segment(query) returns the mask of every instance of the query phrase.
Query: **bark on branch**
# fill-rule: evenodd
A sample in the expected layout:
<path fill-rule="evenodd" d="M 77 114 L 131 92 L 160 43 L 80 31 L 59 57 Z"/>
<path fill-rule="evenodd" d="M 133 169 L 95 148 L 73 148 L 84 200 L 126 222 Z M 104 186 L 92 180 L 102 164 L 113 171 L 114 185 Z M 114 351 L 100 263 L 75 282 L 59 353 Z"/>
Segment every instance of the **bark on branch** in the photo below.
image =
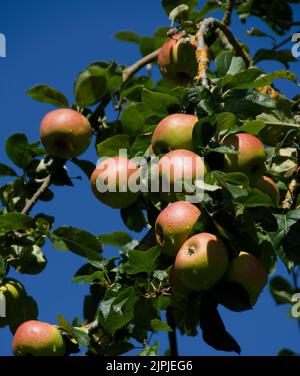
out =
<path fill-rule="evenodd" d="M 39 199 L 42 194 L 46 191 L 49 186 L 51 182 L 51 175 L 49 174 L 44 180 L 42 184 L 35 193 L 32 197 L 26 204 L 21 213 L 24 214 L 28 214 Z"/>
<path fill-rule="evenodd" d="M 132 75 L 133 75 L 143 67 L 156 59 L 159 53 L 160 49 L 158 49 L 156 50 L 144 57 L 139 60 L 129 67 L 123 70 L 122 76 L 123 78 L 123 83 L 124 83 L 132 77 Z"/>

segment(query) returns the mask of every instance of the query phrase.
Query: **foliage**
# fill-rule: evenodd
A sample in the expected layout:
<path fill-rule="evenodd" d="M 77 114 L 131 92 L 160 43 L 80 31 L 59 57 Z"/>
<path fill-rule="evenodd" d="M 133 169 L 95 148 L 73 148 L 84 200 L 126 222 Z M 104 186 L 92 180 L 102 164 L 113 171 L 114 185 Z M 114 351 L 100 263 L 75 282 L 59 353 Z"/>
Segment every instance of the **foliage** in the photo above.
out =
<path fill-rule="evenodd" d="M 199 206 L 207 218 L 206 228 L 224 240 L 231 257 L 245 250 L 261 259 L 268 273 L 273 272 L 278 257 L 291 272 L 300 265 L 299 246 L 300 206 L 298 190 L 292 192 L 291 205 L 274 208 L 269 197 L 249 185 L 249 179 L 242 173 L 226 173 L 222 171 L 223 156 L 236 153 L 221 143 L 227 135 L 244 132 L 260 137 L 265 127 L 276 127 L 281 130 L 277 144 L 266 146 L 268 156 L 266 164 L 267 174 L 277 182 L 283 203 L 292 180 L 298 178 L 299 144 L 299 99 L 290 100 L 282 94 L 273 96 L 259 89 L 273 84 L 276 79 L 287 79 L 296 83 L 296 74 L 284 69 L 268 73 L 253 65 L 249 67 L 231 46 L 223 46 L 218 34 L 212 33 L 207 39 L 215 64 L 215 70 L 209 70 L 210 89 L 196 81 L 187 87 L 172 85 L 164 79 L 154 82 L 150 77 L 133 75 L 125 80 L 121 77 L 125 67 L 115 62 L 94 62 L 80 72 L 74 83 L 74 103 L 72 107 L 87 116 L 93 128 L 98 157 L 117 155 L 120 147 L 129 149 L 130 156 L 148 156 L 152 132 L 159 121 L 169 114 L 180 112 L 196 114 L 200 119 L 194 128 L 193 137 L 196 152 L 207 160 L 210 170 L 205 179 L 205 196 Z M 181 333 L 195 337 L 201 328 L 204 341 L 218 350 L 241 352 L 240 346 L 225 328 L 218 310 L 218 304 L 234 310 L 247 309 L 245 291 L 240 288 L 232 289 L 234 294 L 219 286 L 205 294 L 194 292 L 178 301 L 170 292 L 169 271 L 173 260 L 162 253 L 151 236 L 149 242 L 133 240 L 129 234 L 117 231 L 110 234 L 92 234 L 87 231 L 67 226 L 55 228 L 54 218 L 44 214 L 29 215 L 28 206 L 36 192 L 40 193 L 38 199 L 48 201 L 55 198 L 50 186 L 73 186 L 66 167 L 69 162 L 48 155 L 38 142 L 30 143 L 25 134 L 17 133 L 8 138 L 5 145 L 7 154 L 13 166 L 0 165 L 0 177 L 10 177 L 0 188 L 2 208 L 0 219 L 0 281 L 7 277 L 11 267 L 20 273 L 35 274 L 42 272 L 48 263 L 42 249 L 47 239 L 51 241 L 53 248 L 74 253 L 83 259 L 84 265 L 76 272 L 73 281 L 90 285 L 90 293 L 84 300 L 84 322 L 67 322 L 62 315 L 58 315 L 58 323 L 65 336 L 86 349 L 88 355 L 119 355 L 135 349 L 137 341 L 143 348 L 141 356 L 158 354 L 158 343 L 151 341 L 153 333 L 179 329 Z M 289 31 L 293 23 L 291 1 L 249 1 L 237 0 L 234 6 L 242 21 L 253 15 L 267 23 L 273 32 L 282 35 Z M 162 5 L 176 27 L 194 35 L 197 31 L 196 24 L 214 10 L 226 8 L 226 0 L 208 0 L 200 10 L 197 0 L 185 1 L 163 0 Z M 150 236 L 157 215 L 164 205 L 154 195 L 142 193 L 136 202 L 129 207 L 121 210 L 120 214 L 127 228 L 138 233 L 148 226 Z M 150 36 L 143 36 L 127 31 L 118 32 L 115 36 L 120 40 L 137 44 L 144 56 L 156 50 L 168 39 L 166 27 L 160 27 Z M 59 107 L 68 107 L 68 101 L 62 93 L 46 85 L 36 85 L 27 92 L 33 99 Z M 270 290 L 277 304 L 292 304 L 292 294 L 298 290 L 281 277 L 272 277 L 270 284 Z M 269 51 L 264 49 L 257 52 L 253 62 L 274 59 L 287 66 L 293 59 L 287 50 Z M 89 177 L 94 168 L 93 162 L 73 158 L 74 163 Z M 121 251 L 112 258 L 106 258 L 105 249 L 107 245 L 119 247 Z M 116 106 L 117 120 L 107 118 L 105 111 L 111 102 Z M 37 314 L 35 304 L 30 297 L 31 312 L 24 314 L 24 318 L 35 318 Z M 175 326 L 164 321 L 164 313 L 171 310 L 175 319 Z M 255 37 L 271 37 L 255 28 L 247 34 Z M 51 184 L 40 190 L 49 175 Z M 79 348 L 70 346 L 70 352 L 76 352 Z M 16 330 L 15 325 L 10 324 L 11 330 Z"/>

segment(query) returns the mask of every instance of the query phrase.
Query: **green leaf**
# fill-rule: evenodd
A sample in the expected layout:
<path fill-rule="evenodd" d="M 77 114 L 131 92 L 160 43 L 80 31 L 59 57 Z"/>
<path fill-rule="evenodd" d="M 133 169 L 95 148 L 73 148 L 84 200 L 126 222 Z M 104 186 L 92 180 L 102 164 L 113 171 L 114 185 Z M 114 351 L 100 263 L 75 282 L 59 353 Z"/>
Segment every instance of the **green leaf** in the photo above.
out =
<path fill-rule="evenodd" d="M 121 231 L 116 231 L 118 232 L 114 232 L 107 234 L 103 234 L 98 236 L 99 240 L 104 244 L 112 246 L 121 247 L 125 245 L 131 241 L 132 239 L 130 235 L 126 233 Z"/>
<path fill-rule="evenodd" d="M 103 158 L 104 157 L 111 157 L 119 155 L 120 148 L 121 149 L 127 149 L 127 151 L 130 147 L 130 139 L 128 135 L 126 134 L 120 134 L 113 136 L 106 139 L 97 145 L 97 150 L 99 157 Z"/>
<path fill-rule="evenodd" d="M 179 104 L 180 106 L 179 99 L 176 97 L 171 95 L 153 91 L 147 89 L 143 89 L 142 94 L 142 102 L 154 113 L 162 117 L 166 116 L 170 113 L 175 112 L 179 109 Z"/>
<path fill-rule="evenodd" d="M 299 253 L 300 241 L 299 235 L 300 227 L 300 209 L 294 209 L 285 214 L 275 214 L 277 221 L 277 231 L 273 232 L 269 234 L 272 240 L 274 248 L 276 249 L 276 251 L 283 247 L 284 252 L 288 260 L 292 261 L 299 265 L 300 263 L 300 257 Z"/>
<path fill-rule="evenodd" d="M 147 273 L 151 273 L 155 268 L 157 260 L 161 253 L 160 247 L 156 246 L 145 251 L 132 250 L 128 252 L 128 260 L 123 266 L 127 274 L 131 275 L 140 273 L 144 272 Z"/>
<path fill-rule="evenodd" d="M 90 178 L 91 175 L 96 167 L 92 162 L 85 160 L 80 160 L 76 158 L 74 158 L 70 161 L 76 165 L 85 173 L 88 178 Z"/>
<path fill-rule="evenodd" d="M 129 229 L 136 232 L 140 232 L 145 228 L 147 223 L 146 222 L 142 209 L 136 204 L 138 203 L 134 203 L 127 208 L 121 209 L 121 217 L 124 223 L 127 227 Z"/>
<path fill-rule="evenodd" d="M 155 333 L 163 331 L 171 332 L 172 330 L 168 324 L 158 319 L 155 319 L 151 320 L 151 326 L 154 333 Z"/>
<path fill-rule="evenodd" d="M 90 342 L 90 340 L 87 329 L 84 328 L 74 327 L 60 314 L 58 314 L 57 318 L 59 326 L 64 330 L 72 337 L 73 337 L 80 346 L 88 346 Z"/>
<path fill-rule="evenodd" d="M 119 341 L 121 342 L 116 342 L 111 345 L 106 351 L 106 355 L 113 356 L 117 356 L 128 352 L 129 351 L 134 349 L 134 347 L 131 343 L 123 341 Z"/>
<path fill-rule="evenodd" d="M 288 63 L 297 61 L 297 59 L 292 55 L 291 50 L 278 50 L 280 51 L 264 49 L 259 49 L 256 53 L 253 59 L 255 64 L 256 64 L 261 61 L 268 60 L 273 60 L 278 62 L 279 61 L 280 62 L 287 67 Z"/>
<path fill-rule="evenodd" d="M 182 15 L 182 13 L 187 12 L 189 10 L 189 6 L 185 4 L 180 4 L 169 13 L 169 18 L 171 21 L 175 21 L 176 17 L 177 19 L 179 15 Z"/>
<path fill-rule="evenodd" d="M 158 356 L 158 351 L 159 343 L 156 341 L 152 346 L 148 346 L 143 350 L 139 353 L 139 356 Z"/>
<path fill-rule="evenodd" d="M 31 227 L 33 223 L 33 219 L 30 217 L 24 214 L 18 213 L 8 213 L 0 215 L 0 234 L 2 235 L 8 232 L 13 231 L 23 230 L 27 230 Z"/>
<path fill-rule="evenodd" d="M 217 309 L 217 305 L 208 294 L 202 301 L 200 315 L 200 325 L 202 332 L 203 339 L 207 344 L 211 346 L 215 349 L 229 352 L 233 351 L 240 354 L 241 350 L 240 346 L 226 329 L 223 322 L 221 317 Z"/>
<path fill-rule="evenodd" d="M 62 108 L 70 106 L 67 99 L 62 93 L 55 89 L 46 85 L 36 85 L 29 89 L 26 93 L 29 95 L 34 99 L 40 102 L 48 103 L 57 107 L 62 107 Z"/>
<path fill-rule="evenodd" d="M 225 130 L 232 128 L 236 125 L 237 121 L 237 117 L 232 113 L 228 112 L 221 112 L 223 113 L 216 114 L 217 125 L 217 129 L 219 132 Z"/>
<path fill-rule="evenodd" d="M 17 176 L 16 172 L 11 168 L 8 166 L 4 164 L 0 163 L 0 177 L 13 176 Z"/>
<path fill-rule="evenodd" d="M 213 136 L 215 132 L 217 124 L 216 116 L 212 115 L 199 120 L 194 126 L 193 131 L 193 143 L 195 147 L 196 151 L 199 147 L 206 147 Z"/>
<path fill-rule="evenodd" d="M 114 335 L 117 330 L 121 328 L 127 324 L 133 319 L 134 315 L 134 307 L 139 298 L 133 286 L 131 286 L 120 292 L 111 302 L 108 313 L 106 317 L 102 323 L 103 327 L 111 334 Z M 103 302 L 101 305 L 103 306 Z"/>
<path fill-rule="evenodd" d="M 4 277 L 6 266 L 6 264 L 4 259 L 0 254 L 0 280 Z"/>
<path fill-rule="evenodd" d="M 240 88 L 242 84 L 247 84 L 251 83 L 260 76 L 260 75 L 264 73 L 262 70 L 254 67 L 250 68 L 233 75 L 231 74 L 226 74 L 223 79 L 218 82 L 221 86 L 222 87 L 227 89 Z"/>
<path fill-rule="evenodd" d="M 32 158 L 32 156 L 30 152 L 30 146 L 27 139 L 26 135 L 22 133 L 15 133 L 15 134 L 9 137 L 6 142 L 6 152 L 11 161 L 21 168 L 27 167 L 30 162 L 31 162 Z"/>
<path fill-rule="evenodd" d="M 42 251 L 39 246 L 35 245 L 31 246 L 23 246 L 13 245 L 12 247 L 14 251 L 14 259 L 11 263 L 19 274 L 28 274 L 33 275 L 41 273 L 46 267 L 47 261 Z"/>
<path fill-rule="evenodd" d="M 278 70 L 259 78 L 252 82 L 243 83 L 235 87 L 238 89 L 254 88 L 258 88 L 266 86 L 271 84 L 274 80 L 279 79 L 287 79 L 297 83 L 297 76 L 293 73 L 287 70 Z"/>
<path fill-rule="evenodd" d="M 277 277 L 272 278 L 269 284 L 270 291 L 277 305 L 284 304 L 293 304 L 292 297 L 294 290 L 291 285 L 287 280 L 280 276 L 275 276 Z"/>
<path fill-rule="evenodd" d="M 107 89 L 106 74 L 105 68 L 98 63 L 94 63 L 81 72 L 76 79 L 74 86 L 74 93 L 76 100 L 77 104 L 82 107 L 86 107 L 94 104 L 100 101 L 106 93 Z"/>
<path fill-rule="evenodd" d="M 182 5 L 183 4 L 188 6 L 189 12 L 191 12 L 198 4 L 198 0 L 162 0 L 162 5 L 165 10 L 166 13 L 169 17 L 170 12 L 180 5 Z"/>
<path fill-rule="evenodd" d="M 267 37 L 273 39 L 271 40 L 276 40 L 272 36 L 258 29 L 259 28 L 252 27 L 251 29 L 244 32 L 247 35 L 257 37 Z"/>
<path fill-rule="evenodd" d="M 143 103 L 134 103 L 130 104 L 122 111 L 121 116 L 122 128 L 124 132 L 128 135 L 133 142 L 136 137 L 142 133 L 146 127 L 146 121 L 149 116 L 153 115 L 152 111 Z"/>
<path fill-rule="evenodd" d="M 263 121 L 257 120 L 253 120 L 245 123 L 241 126 L 239 130 L 256 136 L 260 133 L 265 126 L 265 124 Z"/>
<path fill-rule="evenodd" d="M 143 156 L 151 144 L 151 140 L 152 136 L 151 134 L 142 134 L 137 137 L 132 145 L 131 145 L 129 153 L 131 157 L 139 156 Z"/>
<path fill-rule="evenodd" d="M 219 77 L 223 77 L 228 71 L 231 65 L 232 60 L 234 56 L 234 55 L 233 51 L 223 51 L 216 57 L 215 62 L 216 70 Z"/>
<path fill-rule="evenodd" d="M 86 231 L 72 227 L 63 226 L 56 229 L 49 237 L 52 242 L 53 247 L 62 251 L 71 251 L 85 258 L 95 260 L 102 260 L 101 251 L 102 253 L 102 247 L 100 242 L 97 237 Z"/>
<path fill-rule="evenodd" d="M 200 11 L 199 16 L 198 14 L 199 19 L 203 18 L 205 15 L 214 11 L 217 9 L 222 8 L 222 5 L 220 5 L 220 2 L 213 0 L 206 0 L 205 4 L 203 6 Z"/>
<path fill-rule="evenodd" d="M 130 31 L 122 31 L 115 33 L 114 37 L 119 40 L 127 42 L 138 43 L 139 43 L 141 38 L 137 33 Z"/>
<path fill-rule="evenodd" d="M 287 348 L 280 350 L 277 355 L 280 356 L 299 356 L 298 354 L 293 351 L 289 349 L 285 349 Z"/>

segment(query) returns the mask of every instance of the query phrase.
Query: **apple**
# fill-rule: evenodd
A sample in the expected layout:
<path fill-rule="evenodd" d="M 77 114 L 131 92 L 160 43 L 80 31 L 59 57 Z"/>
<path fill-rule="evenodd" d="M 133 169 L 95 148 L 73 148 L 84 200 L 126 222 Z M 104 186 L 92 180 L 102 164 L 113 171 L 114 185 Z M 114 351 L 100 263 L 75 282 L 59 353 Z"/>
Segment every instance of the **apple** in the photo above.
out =
<path fill-rule="evenodd" d="M 254 306 L 261 292 L 266 284 L 268 280 L 268 276 L 266 271 L 259 259 L 251 254 L 244 252 L 240 252 L 240 254 L 229 263 L 228 269 L 225 276 L 225 280 L 232 282 L 238 283 L 243 286 L 249 295 L 250 301 L 250 305 Z"/>
<path fill-rule="evenodd" d="M 4 279 L 0 286 L 0 297 L 2 297 L 1 304 L 3 299 L 5 306 L 5 317 L 0 317 L 0 327 L 5 326 L 14 320 L 17 316 L 18 305 L 22 304 L 22 299 L 26 296 L 26 292 L 24 287 L 21 283 L 14 279 Z"/>
<path fill-rule="evenodd" d="M 193 150 L 193 142 L 192 138 L 193 128 L 198 119 L 196 116 L 188 114 L 182 114 L 173 114 L 169 115 L 160 121 L 154 131 L 151 142 L 154 153 L 157 154 L 165 153 L 177 149 L 182 149 Z"/>
<path fill-rule="evenodd" d="M 13 340 L 12 346 L 13 352 L 15 356 L 24 356 L 28 355 L 37 356 L 63 356 L 65 353 L 65 345 L 62 336 L 57 328 L 53 325 L 47 323 L 34 320 L 25 322 L 20 325 L 15 334 Z"/>
<path fill-rule="evenodd" d="M 191 151 L 183 149 L 177 149 L 166 154 L 161 158 L 158 164 L 158 169 L 159 179 L 161 186 L 161 198 L 167 201 L 172 201 L 176 200 L 175 192 L 179 192 L 196 193 L 194 192 L 190 192 L 186 186 L 190 187 L 195 181 L 203 178 L 207 172 L 206 166 L 202 158 L 198 155 Z"/>
<path fill-rule="evenodd" d="M 139 192 L 132 192 L 128 184 L 128 179 L 134 174 L 139 172 L 138 166 L 132 161 L 122 156 L 115 156 L 107 159 L 101 162 L 96 168 L 92 174 L 90 180 L 92 190 L 95 196 L 103 203 L 113 208 L 119 208 L 119 209 L 127 207 L 137 200 Z M 107 190 L 102 192 L 97 188 L 102 185 Z"/>
<path fill-rule="evenodd" d="M 92 133 L 92 129 L 88 119 L 78 112 L 72 109 L 64 108 L 66 109 L 58 109 L 47 113 L 42 120 L 40 127 L 40 136 L 42 142 L 49 154 L 59 158 L 66 159 L 77 157 L 83 153 L 88 147 L 90 143 Z"/>
<path fill-rule="evenodd" d="M 163 252 L 171 256 L 175 257 L 179 249 L 189 236 L 193 227 L 197 222 L 201 214 L 200 210 L 194 205 L 185 201 L 177 201 L 167 206 L 158 216 L 156 220 L 155 227 L 156 240 Z"/>
<path fill-rule="evenodd" d="M 239 133 L 237 134 L 231 135 L 224 140 L 223 144 L 226 146 L 231 147 L 239 153 L 237 154 L 226 154 L 224 160 L 224 170 L 227 172 L 241 172 L 245 174 L 249 177 L 250 182 L 255 182 L 264 174 L 265 168 L 266 153 L 263 145 L 261 141 L 256 137 L 250 134 L 244 133 Z"/>
<path fill-rule="evenodd" d="M 189 295 L 190 291 L 190 290 L 185 287 L 182 283 L 177 276 L 174 266 L 173 264 L 172 266 L 169 273 L 169 283 L 171 291 L 172 296 L 176 299 L 182 300 L 183 299 L 187 299 Z"/>
<path fill-rule="evenodd" d="M 228 252 L 223 242 L 214 235 L 209 233 L 204 232 L 193 236 L 190 238 L 183 244 L 178 253 L 175 260 L 175 272 L 182 284 L 187 288 L 198 291 L 205 291 L 211 289 L 224 275 L 228 266 Z"/>
<path fill-rule="evenodd" d="M 278 207 L 280 200 L 280 192 L 275 182 L 270 178 L 266 176 L 264 176 L 257 180 L 256 182 L 253 186 L 253 187 L 258 189 L 263 193 L 270 196 L 272 200 L 275 207 Z"/>
<path fill-rule="evenodd" d="M 157 62 L 163 77 L 168 80 L 180 85 L 186 85 L 194 80 L 197 74 L 198 66 L 196 57 L 197 43 L 193 37 L 187 36 L 184 34 L 178 34 L 171 36 L 170 40 L 163 44 L 159 52 Z"/>

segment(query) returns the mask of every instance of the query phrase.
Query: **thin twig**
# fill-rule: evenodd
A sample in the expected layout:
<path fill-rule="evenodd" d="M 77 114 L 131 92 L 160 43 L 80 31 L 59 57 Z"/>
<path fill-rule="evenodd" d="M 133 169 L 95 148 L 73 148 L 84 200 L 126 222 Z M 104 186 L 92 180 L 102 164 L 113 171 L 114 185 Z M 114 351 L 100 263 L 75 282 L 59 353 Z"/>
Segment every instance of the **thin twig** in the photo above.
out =
<path fill-rule="evenodd" d="M 42 194 L 46 191 L 49 186 L 51 182 L 51 175 L 49 174 L 44 180 L 42 184 L 32 197 L 26 204 L 21 213 L 24 214 L 28 214 L 39 199 Z"/>
<path fill-rule="evenodd" d="M 139 60 L 129 67 L 123 70 L 122 76 L 123 78 L 123 83 L 124 83 L 138 71 L 143 67 L 156 59 L 159 53 L 160 49 L 158 49 Z"/>
<path fill-rule="evenodd" d="M 220 29 L 223 33 L 235 51 L 235 52 L 238 56 L 242 57 L 245 62 L 247 67 L 251 66 L 253 64 L 251 58 L 240 43 L 238 42 L 233 34 L 229 28 L 222 22 L 216 19 L 212 18 L 208 18 L 204 20 L 200 23 L 199 33 L 200 31 L 205 35 L 209 30 L 213 30 Z M 202 24 L 203 28 L 201 29 Z"/>
<path fill-rule="evenodd" d="M 285 39 L 277 44 L 275 44 L 272 48 L 273 52 L 274 51 L 280 48 L 284 45 L 289 42 L 292 42 L 292 36 L 296 33 L 294 33 L 290 35 Z M 298 32 L 299 34 L 300 32 L 300 31 Z"/>
<path fill-rule="evenodd" d="M 235 0 L 227 0 L 227 2 L 224 16 L 222 22 L 225 24 L 223 25 L 229 26 L 231 24 L 231 20 L 232 14 L 234 8 L 235 2 Z"/>

